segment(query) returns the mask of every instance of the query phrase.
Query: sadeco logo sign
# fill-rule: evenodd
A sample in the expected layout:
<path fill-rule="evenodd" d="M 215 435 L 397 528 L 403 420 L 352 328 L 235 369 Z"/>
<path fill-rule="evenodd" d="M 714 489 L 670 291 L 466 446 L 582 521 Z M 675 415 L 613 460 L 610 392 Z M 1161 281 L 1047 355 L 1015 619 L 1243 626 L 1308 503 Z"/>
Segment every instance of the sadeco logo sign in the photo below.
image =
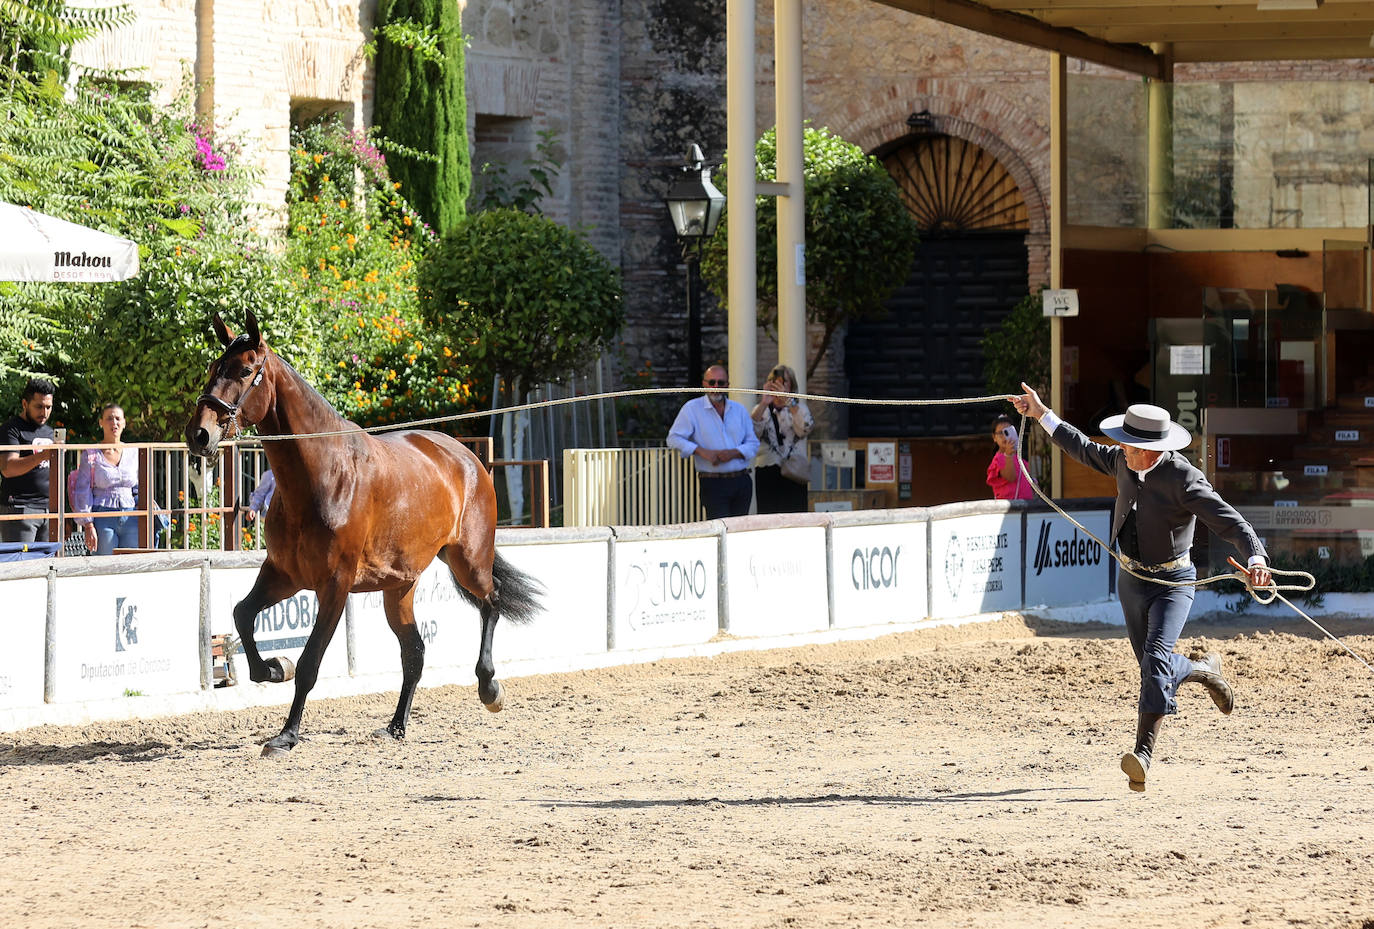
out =
<path fill-rule="evenodd" d="M 1102 546 L 1086 536 L 1080 537 L 1078 528 L 1074 526 L 1071 537 L 1066 539 L 1052 540 L 1052 530 L 1054 523 L 1048 520 L 1041 524 L 1033 564 L 1035 576 L 1039 576 L 1046 568 L 1074 567 L 1101 564 Z"/>

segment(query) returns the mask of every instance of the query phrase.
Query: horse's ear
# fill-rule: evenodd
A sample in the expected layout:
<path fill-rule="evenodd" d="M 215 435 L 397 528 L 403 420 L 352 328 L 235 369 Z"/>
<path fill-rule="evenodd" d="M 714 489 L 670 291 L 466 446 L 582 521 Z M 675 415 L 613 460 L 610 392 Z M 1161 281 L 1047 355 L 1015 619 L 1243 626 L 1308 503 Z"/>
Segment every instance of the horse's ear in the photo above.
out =
<path fill-rule="evenodd" d="M 255 347 L 261 345 L 261 335 L 256 318 L 252 311 L 248 309 L 246 321 L 246 331 Z"/>
<path fill-rule="evenodd" d="M 212 324 L 217 335 L 223 345 L 227 347 L 233 339 L 233 335 L 217 312 L 212 319 Z"/>

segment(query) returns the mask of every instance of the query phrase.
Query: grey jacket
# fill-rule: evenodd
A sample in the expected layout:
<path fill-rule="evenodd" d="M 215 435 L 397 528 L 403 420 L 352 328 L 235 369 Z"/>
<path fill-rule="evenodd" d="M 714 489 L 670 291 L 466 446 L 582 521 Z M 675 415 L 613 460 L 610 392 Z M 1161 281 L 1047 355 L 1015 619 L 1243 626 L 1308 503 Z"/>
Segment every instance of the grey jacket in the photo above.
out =
<path fill-rule="evenodd" d="M 1136 533 L 1142 562 L 1161 565 L 1191 551 L 1196 518 L 1201 518 L 1212 532 L 1229 542 L 1241 553 L 1243 564 L 1252 556 L 1268 556 L 1250 524 L 1218 495 L 1202 473 L 1177 452 L 1164 452 L 1157 465 L 1148 473 L 1142 483 L 1127 465 L 1122 447 L 1091 442 L 1081 431 L 1062 421 L 1051 436 L 1055 444 L 1080 463 L 1115 479 L 1117 490 L 1109 542 L 1114 545 L 1134 503 L 1136 507 Z"/>

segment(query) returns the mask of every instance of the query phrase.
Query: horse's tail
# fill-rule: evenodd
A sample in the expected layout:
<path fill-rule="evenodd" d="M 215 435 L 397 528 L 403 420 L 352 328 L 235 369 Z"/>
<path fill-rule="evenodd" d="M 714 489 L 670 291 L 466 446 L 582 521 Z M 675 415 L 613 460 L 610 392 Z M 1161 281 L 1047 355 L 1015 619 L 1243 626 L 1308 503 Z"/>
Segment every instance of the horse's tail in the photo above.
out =
<path fill-rule="evenodd" d="M 541 598 L 546 589 L 538 580 L 516 568 L 498 552 L 495 556 L 492 571 L 495 582 L 495 589 L 492 599 L 502 617 L 513 623 L 522 624 L 529 623 L 544 610 Z M 456 585 L 460 595 L 475 607 L 481 608 L 481 602 L 462 585 Z"/>

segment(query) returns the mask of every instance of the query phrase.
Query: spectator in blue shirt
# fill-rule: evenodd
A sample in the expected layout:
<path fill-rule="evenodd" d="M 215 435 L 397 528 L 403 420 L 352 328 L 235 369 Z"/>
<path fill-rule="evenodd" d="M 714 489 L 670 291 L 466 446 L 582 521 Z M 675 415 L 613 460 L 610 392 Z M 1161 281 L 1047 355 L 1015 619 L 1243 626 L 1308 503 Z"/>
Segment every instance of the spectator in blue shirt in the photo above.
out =
<path fill-rule="evenodd" d="M 667 444 L 685 457 L 692 457 L 700 480 L 701 497 L 708 519 L 747 515 L 752 501 L 753 487 L 748 467 L 758 449 L 758 442 L 749 413 L 743 405 L 728 399 L 724 389 L 729 386 L 727 372 L 721 364 L 709 367 L 703 376 L 704 396 L 690 400 L 682 406 L 667 436 Z"/>

